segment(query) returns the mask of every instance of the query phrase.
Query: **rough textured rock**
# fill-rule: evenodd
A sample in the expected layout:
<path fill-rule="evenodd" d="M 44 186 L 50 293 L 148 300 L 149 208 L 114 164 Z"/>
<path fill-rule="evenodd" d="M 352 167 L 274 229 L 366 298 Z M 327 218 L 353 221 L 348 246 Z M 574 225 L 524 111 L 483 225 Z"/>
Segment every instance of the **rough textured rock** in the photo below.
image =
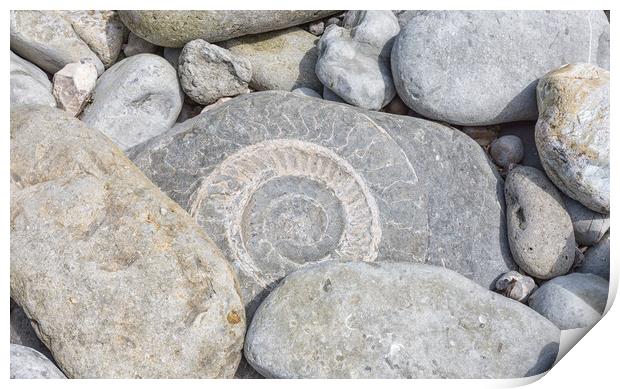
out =
<path fill-rule="evenodd" d="M 565 206 L 571 218 L 575 235 L 575 239 L 578 245 L 591 246 L 598 242 L 609 229 L 610 225 L 610 219 L 609 215 L 601 214 L 593 211 L 585 207 L 580 203 L 567 196 L 563 195 Z"/>
<path fill-rule="evenodd" d="M 116 11 L 108 10 L 73 10 L 71 11 L 60 11 L 63 15 L 71 24 L 74 30 L 78 35 L 100 59 L 106 69 L 115 63 L 121 51 L 122 46 L 128 34 L 128 30 L 121 21 Z"/>
<path fill-rule="evenodd" d="M 610 233 L 608 232 L 598 243 L 591 247 L 585 252 L 584 259 L 580 266 L 575 271 L 582 273 L 589 273 L 597 275 L 609 281 L 610 273 Z"/>
<path fill-rule="evenodd" d="M 10 344 L 10 379 L 62 379 L 66 378 L 62 372 L 47 358 L 39 352 L 31 348 L 15 344 Z"/>
<path fill-rule="evenodd" d="M 97 69 L 92 63 L 87 62 L 69 64 L 54 75 L 53 82 L 53 94 L 57 102 L 59 108 L 64 110 L 72 116 L 78 116 L 88 101 L 96 85 L 97 77 Z"/>
<path fill-rule="evenodd" d="M 487 290 L 454 272 L 434 266 L 402 263 L 382 263 L 376 264 L 327 262 L 290 274 L 265 300 L 256 313 L 246 336 L 244 353 L 249 362 L 262 374 L 271 378 L 510 378 L 534 375 L 550 369 L 557 353 L 560 330 L 550 322 L 523 305 Z"/>
<path fill-rule="evenodd" d="M 241 37 L 224 42 L 221 45 L 236 54 L 250 61 L 252 68 L 252 79 L 249 85 L 256 90 L 283 90 L 290 91 L 298 87 L 307 87 L 318 91 L 322 91 L 322 85 L 315 73 L 315 67 L 317 59 L 317 50 L 315 46 L 317 38 L 308 32 L 296 27 L 285 30 Z"/>
<path fill-rule="evenodd" d="M 241 36 L 283 29 L 319 19 L 337 12 L 332 10 L 323 11 L 309 10 L 202 10 L 186 11 L 178 10 L 174 11 L 166 10 L 126 10 L 119 12 L 124 23 L 130 30 L 140 37 L 160 46 L 171 47 L 181 47 L 194 39 L 202 39 L 211 43 L 222 41 Z"/>
<path fill-rule="evenodd" d="M 293 90 L 292 93 L 295 94 L 302 96 L 313 97 L 317 98 L 322 99 L 322 98 L 321 94 L 310 88 L 302 87 Z"/>
<path fill-rule="evenodd" d="M 551 69 L 572 62 L 592 62 L 609 69 L 609 25 L 602 11 L 417 11 L 399 34 L 392 50 L 392 73 L 398 94 L 409 107 L 428 118 L 463 125 L 483 125 L 522 120 L 536 120 L 538 112 L 536 105 L 535 92 L 537 80 Z"/>
<path fill-rule="evenodd" d="M 11 50 L 45 70 L 54 74 L 68 64 L 85 60 L 92 62 L 97 67 L 98 75 L 104 71 L 104 65 L 94 52 L 81 40 L 72 27 L 71 23 L 64 18 L 58 11 L 32 11 L 20 10 L 10 12 L 10 42 Z"/>
<path fill-rule="evenodd" d="M 520 302 L 525 302 L 533 291 L 537 288 L 535 281 L 531 277 L 522 274 L 516 271 L 510 271 L 499 278 L 496 282 L 495 289 L 505 296 Z"/>
<path fill-rule="evenodd" d="M 174 124 L 181 110 L 183 101 L 182 92 L 174 69 L 164 58 L 146 53 L 130 57 L 119 62 L 106 71 L 99 79 L 93 95 L 92 102 L 85 110 L 81 118 L 89 127 L 100 130 L 113 140 L 120 148 L 125 149 L 142 142 L 165 131 Z"/>
<path fill-rule="evenodd" d="M 370 112 L 284 92 L 269 91 L 239 96 L 217 108 L 210 110 L 154 139 L 129 151 L 130 158 L 163 190 L 196 218 L 200 225 L 212 236 L 239 273 L 244 300 L 250 314 L 273 285 L 289 272 L 309 264 L 330 259 L 373 261 L 381 257 L 397 261 L 425 262 L 454 269 L 490 289 L 498 276 L 515 267 L 511 259 L 506 238 L 502 180 L 477 144 L 456 130 L 436 123 L 402 116 Z"/>
<path fill-rule="evenodd" d="M 310 23 L 308 27 L 308 31 L 312 34 L 316 36 L 318 36 L 322 35 L 325 29 L 325 25 L 324 21 L 318 21 L 316 22 Z"/>
<path fill-rule="evenodd" d="M 199 39 L 189 42 L 183 49 L 178 60 L 178 72 L 181 85 L 185 93 L 194 101 L 205 106 L 212 103 L 223 97 L 235 96 L 245 92 L 252 77 L 252 66 L 249 60 L 226 49 L 209 43 L 203 40 Z"/>
<path fill-rule="evenodd" d="M 539 82 L 537 88 L 538 109 L 540 113 L 536 126 L 536 143 L 546 173 L 556 186 L 566 194 L 596 212 L 609 213 L 610 172 L 609 167 L 609 124 L 609 72 L 593 65 L 580 63 L 567 65 L 546 74 Z"/>
<path fill-rule="evenodd" d="M 593 274 L 572 273 L 565 276 L 557 277 L 545 283 L 533 293 L 529 300 L 529 306 L 558 326 L 562 330 L 578 328 L 586 328 L 596 324 L 603 314 L 607 300 L 609 284 L 606 280 Z"/>
<path fill-rule="evenodd" d="M 62 370 L 70 378 L 187 378 L 232 377 L 239 361 L 245 327 L 245 317 L 234 273 L 219 250 L 189 215 L 151 183 L 108 138 L 57 109 L 29 107 L 13 111 L 11 117 L 11 296 L 32 318 L 37 334 L 50 349 Z"/>
<path fill-rule="evenodd" d="M 31 63 L 18 56 L 11 51 L 10 54 L 10 98 L 11 108 L 20 105 L 35 104 L 56 107 L 56 102 L 52 94 L 52 85 L 47 76 L 43 71 Z"/>
<path fill-rule="evenodd" d="M 518 166 L 509 172 L 506 178 L 505 189 L 508 239 L 514 260 L 525 272 L 534 277 L 541 279 L 548 279 L 565 274 L 569 271 L 573 264 L 576 247 L 572 223 L 559 192 L 541 171 L 530 167 Z"/>
<path fill-rule="evenodd" d="M 31 322 L 21 307 L 11 299 L 10 302 L 10 344 L 16 344 L 28 347 L 40 352 L 46 357 L 51 360 L 53 359 L 52 355 L 45 345 L 40 340 L 37 336 L 31 324 Z"/>
<path fill-rule="evenodd" d="M 490 154 L 496 164 L 503 168 L 507 168 L 512 164 L 517 164 L 522 160 L 524 153 L 523 143 L 519 137 L 512 135 L 505 135 L 493 141 L 490 146 Z"/>
<path fill-rule="evenodd" d="M 153 44 L 147 41 L 132 33 L 129 33 L 129 35 L 127 43 L 123 45 L 123 52 L 127 58 L 128 57 L 140 54 L 156 54 L 159 50 L 159 46 Z"/>
<path fill-rule="evenodd" d="M 373 110 L 379 110 L 390 102 L 394 97 L 396 93 L 391 75 L 389 60 L 389 47 L 391 47 L 391 38 L 381 44 L 380 39 L 373 43 L 367 36 L 373 36 L 371 31 L 366 31 L 370 27 L 367 23 L 363 23 L 350 30 L 333 25 L 328 27 L 318 43 L 319 56 L 316 65 L 316 75 L 322 83 L 345 101 L 355 106 Z M 380 37 L 385 40 L 386 36 Z"/>

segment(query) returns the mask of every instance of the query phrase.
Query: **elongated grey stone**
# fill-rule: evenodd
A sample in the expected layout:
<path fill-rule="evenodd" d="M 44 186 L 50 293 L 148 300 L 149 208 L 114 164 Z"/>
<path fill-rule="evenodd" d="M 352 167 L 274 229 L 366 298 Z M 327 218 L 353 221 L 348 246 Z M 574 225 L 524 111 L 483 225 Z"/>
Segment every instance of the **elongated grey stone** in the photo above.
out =
<path fill-rule="evenodd" d="M 259 307 L 247 332 L 244 353 L 247 359 L 262 375 L 271 378 L 513 378 L 534 375 L 548 370 L 553 363 L 558 350 L 560 331 L 556 326 L 524 305 L 485 289 L 455 272 L 438 267 L 407 263 L 380 263 L 374 264 L 355 262 L 341 263 L 330 261 L 300 270 L 287 276 Z"/>
<path fill-rule="evenodd" d="M 453 269 L 490 289 L 498 276 L 514 268 L 506 237 L 502 180 L 480 147 L 471 139 L 457 130 L 430 121 L 368 111 L 285 92 L 269 91 L 240 96 L 181 124 L 153 140 L 129 150 L 130 158 L 167 194 L 190 212 L 215 241 L 238 271 L 249 316 L 266 293 L 286 274 L 306 265 L 331 259 L 369 261 L 385 258 L 395 261 L 424 262 Z"/>
<path fill-rule="evenodd" d="M 240 36 L 278 30 L 306 23 L 335 13 L 338 11 L 327 10 L 323 11 L 311 10 L 171 10 L 125 10 L 119 12 L 123 22 L 133 33 L 157 45 L 167 47 L 181 47 L 194 39 L 202 39 L 210 43 L 222 41 Z"/>
<path fill-rule="evenodd" d="M 52 352 L 60 368 L 69 378 L 232 378 L 239 361 L 245 328 L 245 316 L 234 273 L 219 250 L 189 215 L 152 184 L 107 137 L 58 109 L 28 106 L 11 111 L 11 244 L 10 282 L 11 297 L 27 311 L 37 335 Z"/>
<path fill-rule="evenodd" d="M 538 115 L 535 96 L 538 79 L 554 68 L 573 62 L 589 62 L 609 69 L 609 24 L 602 11 L 415 11 L 413 15 L 397 37 L 391 55 L 392 75 L 398 94 L 411 109 L 431 119 L 462 125 L 484 125 L 523 120 L 536 120 Z"/>
<path fill-rule="evenodd" d="M 18 56 L 11 51 L 10 54 L 10 98 L 11 108 L 19 105 L 38 104 L 52 107 L 56 107 L 56 101 L 52 93 L 52 84 L 45 73 L 38 67 Z"/>
<path fill-rule="evenodd" d="M 31 348 L 15 344 L 10 344 L 10 379 L 62 379 L 66 378 L 62 372 L 47 358 L 39 352 Z"/>

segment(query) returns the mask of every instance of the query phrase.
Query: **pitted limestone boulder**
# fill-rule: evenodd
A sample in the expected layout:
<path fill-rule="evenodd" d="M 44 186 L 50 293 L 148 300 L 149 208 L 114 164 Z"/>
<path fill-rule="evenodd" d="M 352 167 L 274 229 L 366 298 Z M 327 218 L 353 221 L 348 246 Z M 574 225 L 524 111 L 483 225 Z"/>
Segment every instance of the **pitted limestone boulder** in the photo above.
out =
<path fill-rule="evenodd" d="M 130 157 L 165 192 L 193 215 L 201 226 L 212 236 L 238 271 L 245 303 L 250 315 L 266 293 L 285 275 L 308 264 L 329 260 L 375 261 L 379 256 L 390 260 L 428 263 L 453 269 L 489 288 L 498 276 L 513 268 L 506 237 L 502 180 L 479 146 L 465 135 L 449 127 L 425 120 L 368 111 L 285 92 L 269 91 L 240 96 L 179 125 L 151 141 L 128 150 Z"/>

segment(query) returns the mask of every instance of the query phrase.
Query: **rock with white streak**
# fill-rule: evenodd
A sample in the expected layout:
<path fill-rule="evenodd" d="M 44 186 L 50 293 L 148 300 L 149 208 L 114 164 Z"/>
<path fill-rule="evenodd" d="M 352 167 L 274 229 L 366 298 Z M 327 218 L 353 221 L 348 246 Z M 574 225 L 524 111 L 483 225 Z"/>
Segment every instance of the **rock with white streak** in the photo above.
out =
<path fill-rule="evenodd" d="M 15 344 L 10 344 L 10 379 L 66 379 L 65 375 L 49 359 L 39 352 L 31 348 Z"/>
<path fill-rule="evenodd" d="M 78 116 L 90 98 L 93 91 L 96 85 L 97 75 L 97 71 L 94 65 L 89 62 L 68 64 L 53 76 L 53 94 L 57 102 L 59 108 L 64 110 L 72 116 Z"/>
<path fill-rule="evenodd" d="M 52 94 L 52 84 L 45 73 L 38 67 L 18 56 L 11 51 L 10 54 L 10 102 L 12 107 L 19 105 L 37 104 L 54 107 L 56 106 L 56 102 Z"/>
<path fill-rule="evenodd" d="M 10 12 L 10 45 L 12 51 L 48 72 L 54 74 L 68 64 L 83 61 L 90 61 L 96 66 L 98 74 L 104 73 L 104 66 L 100 59 L 76 33 L 69 21 L 64 18 L 62 14 L 57 11 L 32 11 L 20 10 Z"/>

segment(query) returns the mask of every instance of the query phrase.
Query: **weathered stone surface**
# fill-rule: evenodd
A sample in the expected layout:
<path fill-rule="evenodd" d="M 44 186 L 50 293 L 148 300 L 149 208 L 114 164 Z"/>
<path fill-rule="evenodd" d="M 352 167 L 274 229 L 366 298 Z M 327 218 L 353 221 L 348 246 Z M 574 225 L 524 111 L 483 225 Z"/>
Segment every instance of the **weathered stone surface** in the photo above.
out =
<path fill-rule="evenodd" d="M 39 352 L 31 348 L 15 344 L 10 344 L 10 379 L 62 379 L 66 378 L 62 372 L 47 358 Z"/>
<path fill-rule="evenodd" d="M 181 85 L 185 93 L 194 101 L 203 105 L 210 105 L 222 97 L 235 96 L 245 92 L 252 77 L 252 65 L 249 60 L 226 49 L 209 43 L 201 39 L 197 39 L 186 44 L 181 53 L 178 60 L 178 72 Z"/>
<path fill-rule="evenodd" d="M 537 88 L 538 109 L 540 113 L 536 126 L 536 142 L 543 166 L 547 174 L 557 187 L 570 197 L 596 212 L 609 213 L 610 172 L 609 167 L 609 112 L 609 72 L 593 65 L 579 63 L 567 65 L 546 74 L 539 82 Z"/>
<path fill-rule="evenodd" d="M 96 85 L 97 77 L 97 71 L 95 66 L 89 62 L 84 62 L 80 63 L 72 63 L 67 65 L 53 76 L 53 94 L 58 104 L 59 108 L 64 110 L 72 116 L 78 116 L 89 99 Z"/>
<path fill-rule="evenodd" d="M 324 21 L 318 21 L 316 22 L 310 23 L 308 26 L 308 31 L 312 34 L 316 36 L 318 36 L 322 35 L 325 29 L 325 25 Z"/>
<path fill-rule="evenodd" d="M 71 24 L 74 30 L 78 35 L 101 60 L 106 69 L 115 63 L 121 51 L 122 46 L 129 32 L 123 24 L 118 16 L 117 12 L 112 10 L 72 10 L 70 11 L 60 11 L 63 15 Z"/>
<path fill-rule="evenodd" d="M 40 352 L 46 357 L 51 360 L 53 359 L 52 355 L 45 345 L 40 341 L 35 332 L 28 317 L 21 307 L 11 299 L 10 302 L 10 343 L 28 347 Z"/>
<path fill-rule="evenodd" d="M 310 88 L 302 87 L 298 88 L 295 88 L 291 93 L 296 94 L 302 96 L 313 97 L 317 98 L 322 99 L 322 98 L 321 94 Z"/>
<path fill-rule="evenodd" d="M 172 47 L 181 47 L 192 40 L 201 39 L 211 43 L 222 41 L 246 35 L 278 30 L 298 25 L 330 15 L 338 12 L 331 10 L 324 11 L 308 10 L 186 10 L 126 10 L 119 12 L 124 23 L 133 33 L 159 46 Z"/>
<path fill-rule="evenodd" d="M 11 297 L 29 313 L 38 336 L 49 347 L 62 370 L 70 378 L 187 378 L 232 377 L 239 361 L 245 327 L 244 310 L 233 271 L 218 249 L 190 216 L 152 184 L 109 139 L 58 109 L 28 106 L 11 112 Z"/>
<path fill-rule="evenodd" d="M 140 54 L 123 60 L 115 64 L 101 76 L 94 91 L 91 104 L 87 106 L 81 118 L 88 126 L 103 132 L 115 142 L 120 148 L 125 149 L 142 142 L 167 130 L 174 124 L 182 108 L 183 96 L 176 72 L 168 62 L 161 57 L 150 54 Z"/>
<path fill-rule="evenodd" d="M 396 93 L 392 79 L 389 60 L 389 50 L 391 46 L 391 39 L 385 36 L 375 37 L 371 29 L 374 25 L 358 20 L 360 24 L 350 30 L 333 25 L 328 27 L 318 43 L 319 56 L 316 65 L 316 75 L 322 83 L 345 101 L 358 107 L 374 110 L 379 110 L 390 102 L 394 97 Z M 394 18 L 390 11 L 386 11 Z"/>
<path fill-rule="evenodd" d="M 522 159 L 524 154 L 524 149 L 522 141 L 519 137 L 512 135 L 504 135 L 492 142 L 490 146 L 490 154 L 496 164 L 505 169 L 511 165 L 519 163 Z"/>
<path fill-rule="evenodd" d="M 545 283 L 533 293 L 529 300 L 529 306 L 558 326 L 562 330 L 578 328 L 586 328 L 595 324 L 602 316 L 606 304 L 609 286 L 608 282 L 602 278 L 592 274 L 571 273 L 567 275 L 555 278 Z"/>
<path fill-rule="evenodd" d="M 394 261 L 424 262 L 454 269 L 490 289 L 498 276 L 515 267 L 511 259 L 506 237 L 502 180 L 477 144 L 456 130 L 436 123 L 402 116 L 371 112 L 284 92 L 268 91 L 239 96 L 217 108 L 210 110 L 154 139 L 129 151 L 130 158 L 165 192 L 192 214 L 203 228 L 212 236 L 239 273 L 244 300 L 250 314 L 276 282 L 290 272 L 311 263 L 330 259 L 371 261 L 386 257 Z"/>
<path fill-rule="evenodd" d="M 516 271 L 510 271 L 503 275 L 496 281 L 495 288 L 496 290 L 505 296 L 520 302 L 526 302 L 529 296 L 537 287 L 534 280 L 530 277 L 522 274 Z"/>
<path fill-rule="evenodd" d="M 410 108 L 428 118 L 463 125 L 483 125 L 522 120 L 536 120 L 538 113 L 535 96 L 536 81 L 553 68 L 572 62 L 592 62 L 609 69 L 609 25 L 602 11 L 417 11 L 399 34 L 392 51 L 392 75 L 399 95 Z"/>
<path fill-rule="evenodd" d="M 371 264 L 355 262 L 341 263 L 331 261 L 303 269 L 287 276 L 260 306 L 248 330 L 244 350 L 245 358 L 262 374 L 270 378 L 510 378 L 534 375 L 550 369 L 558 349 L 560 330 L 550 322 L 523 305 L 485 289 L 453 271 L 434 266 L 406 263 L 385 263 Z"/>
<path fill-rule="evenodd" d="M 56 102 L 52 94 L 52 85 L 47 76 L 43 71 L 31 63 L 18 56 L 11 51 L 10 54 L 10 100 L 11 106 L 34 104 L 56 107 Z"/>
<path fill-rule="evenodd" d="M 589 273 L 597 275 L 609 281 L 610 271 L 610 234 L 608 231 L 598 243 L 591 247 L 585 252 L 584 259 L 580 266 L 575 271 L 582 273 Z"/>
<path fill-rule="evenodd" d="M 128 57 L 140 54 L 156 54 L 159 50 L 159 46 L 153 44 L 147 41 L 132 33 L 129 33 L 128 39 L 127 43 L 123 45 L 123 52 L 127 58 Z"/>
<path fill-rule="evenodd" d="M 92 62 L 97 67 L 98 75 L 104 71 L 104 65 L 94 52 L 80 38 L 73 29 L 71 23 L 64 18 L 58 11 L 32 11 L 20 10 L 10 12 L 10 42 L 11 50 L 45 70 L 51 73 L 55 73 L 68 64 L 85 60 Z"/>
<path fill-rule="evenodd" d="M 572 222 L 575 235 L 575 239 L 578 245 L 591 246 L 598 242 L 609 229 L 610 225 L 610 219 L 608 214 L 601 214 L 593 211 L 585 207 L 580 203 L 563 194 L 563 198 L 567 212 L 568 212 Z"/>
<path fill-rule="evenodd" d="M 565 274 L 569 271 L 573 264 L 576 247 L 572 223 L 559 192 L 541 171 L 530 167 L 517 166 L 507 174 L 505 187 L 508 239 L 514 260 L 527 274 L 540 279 L 548 279 Z"/>
<path fill-rule="evenodd" d="M 252 79 L 249 85 L 256 90 L 283 90 L 290 91 L 298 87 L 307 87 L 318 91 L 322 91 L 322 85 L 315 73 L 315 67 L 317 59 L 317 50 L 315 46 L 317 38 L 308 32 L 296 27 L 285 30 L 241 37 L 224 42 L 221 45 L 236 54 L 250 61 L 252 68 Z"/>

